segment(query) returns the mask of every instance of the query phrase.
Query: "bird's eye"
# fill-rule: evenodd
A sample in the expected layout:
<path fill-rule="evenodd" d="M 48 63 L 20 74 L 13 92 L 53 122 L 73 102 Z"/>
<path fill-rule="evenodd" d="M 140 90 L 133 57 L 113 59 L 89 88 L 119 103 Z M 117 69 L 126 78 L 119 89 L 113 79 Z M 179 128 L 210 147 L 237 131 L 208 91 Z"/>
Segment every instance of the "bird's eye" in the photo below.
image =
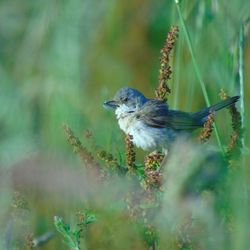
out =
<path fill-rule="evenodd" d="M 126 98 L 123 99 L 124 102 L 127 102 L 128 100 L 127 96 Z"/>

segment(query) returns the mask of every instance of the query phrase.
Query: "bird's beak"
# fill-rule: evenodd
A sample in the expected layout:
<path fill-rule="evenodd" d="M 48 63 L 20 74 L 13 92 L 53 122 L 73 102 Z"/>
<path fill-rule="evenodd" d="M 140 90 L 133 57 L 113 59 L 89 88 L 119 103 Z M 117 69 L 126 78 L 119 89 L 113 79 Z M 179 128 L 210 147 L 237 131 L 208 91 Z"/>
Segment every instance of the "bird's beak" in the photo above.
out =
<path fill-rule="evenodd" d="M 118 105 L 117 101 L 112 100 L 110 101 L 105 101 L 103 104 L 104 107 L 107 108 L 111 108 L 115 109 L 119 107 L 119 103 Z"/>

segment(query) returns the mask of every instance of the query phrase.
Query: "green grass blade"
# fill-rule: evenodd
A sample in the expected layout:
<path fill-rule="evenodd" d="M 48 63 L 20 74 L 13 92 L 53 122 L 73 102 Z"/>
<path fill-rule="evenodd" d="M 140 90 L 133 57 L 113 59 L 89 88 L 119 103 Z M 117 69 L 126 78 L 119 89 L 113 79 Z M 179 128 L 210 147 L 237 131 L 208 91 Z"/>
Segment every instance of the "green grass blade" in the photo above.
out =
<path fill-rule="evenodd" d="M 241 97 L 240 102 L 240 109 L 242 120 L 242 126 L 244 129 L 244 118 L 245 114 L 244 101 L 244 54 L 243 56 L 244 50 L 244 23 L 241 24 L 241 25 L 239 37 L 239 75 L 239 79 L 240 97 Z M 242 136 L 242 147 L 244 151 L 245 145 L 244 136 Z"/>
<path fill-rule="evenodd" d="M 179 4 L 179 0 L 175 0 L 176 5 L 177 9 L 180 19 L 181 25 L 183 29 L 186 39 L 190 53 L 196 74 L 201 87 L 202 91 L 206 104 L 208 107 L 211 106 L 211 103 L 209 99 L 208 94 L 206 89 L 205 84 L 203 80 L 195 57 L 193 48 L 189 34 L 183 18 L 183 17 Z M 221 141 L 218 130 L 216 124 L 214 124 L 214 129 L 217 141 L 222 153 L 225 154 Z"/>

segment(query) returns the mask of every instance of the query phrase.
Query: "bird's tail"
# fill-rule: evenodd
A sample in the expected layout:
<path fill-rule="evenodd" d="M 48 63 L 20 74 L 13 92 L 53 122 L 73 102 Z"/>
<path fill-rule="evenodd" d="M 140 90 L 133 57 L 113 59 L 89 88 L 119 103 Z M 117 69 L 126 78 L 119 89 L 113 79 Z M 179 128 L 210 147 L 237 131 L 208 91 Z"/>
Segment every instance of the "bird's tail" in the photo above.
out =
<path fill-rule="evenodd" d="M 195 119 L 201 120 L 200 119 L 205 121 L 207 116 L 211 113 L 219 110 L 229 106 L 238 101 L 240 97 L 238 96 L 234 96 L 220 102 L 202 110 L 195 113 L 192 115 L 196 118 Z"/>

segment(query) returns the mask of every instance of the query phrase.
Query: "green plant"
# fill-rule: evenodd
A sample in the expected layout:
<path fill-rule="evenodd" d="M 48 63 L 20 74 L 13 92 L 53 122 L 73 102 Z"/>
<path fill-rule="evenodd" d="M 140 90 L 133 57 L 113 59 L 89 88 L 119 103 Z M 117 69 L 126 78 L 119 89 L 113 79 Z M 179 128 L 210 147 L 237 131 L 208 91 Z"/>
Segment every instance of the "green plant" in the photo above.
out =
<path fill-rule="evenodd" d="M 54 224 L 58 232 L 62 235 L 64 243 L 70 247 L 70 249 L 79 250 L 80 250 L 80 239 L 83 238 L 84 240 L 84 232 L 89 224 L 90 224 L 96 221 L 96 219 L 95 215 L 91 212 L 79 212 L 78 217 L 79 215 L 79 221 L 74 229 L 72 229 L 69 225 L 65 223 L 62 217 L 56 216 L 54 218 Z M 86 247 L 83 248 L 86 249 Z"/>

